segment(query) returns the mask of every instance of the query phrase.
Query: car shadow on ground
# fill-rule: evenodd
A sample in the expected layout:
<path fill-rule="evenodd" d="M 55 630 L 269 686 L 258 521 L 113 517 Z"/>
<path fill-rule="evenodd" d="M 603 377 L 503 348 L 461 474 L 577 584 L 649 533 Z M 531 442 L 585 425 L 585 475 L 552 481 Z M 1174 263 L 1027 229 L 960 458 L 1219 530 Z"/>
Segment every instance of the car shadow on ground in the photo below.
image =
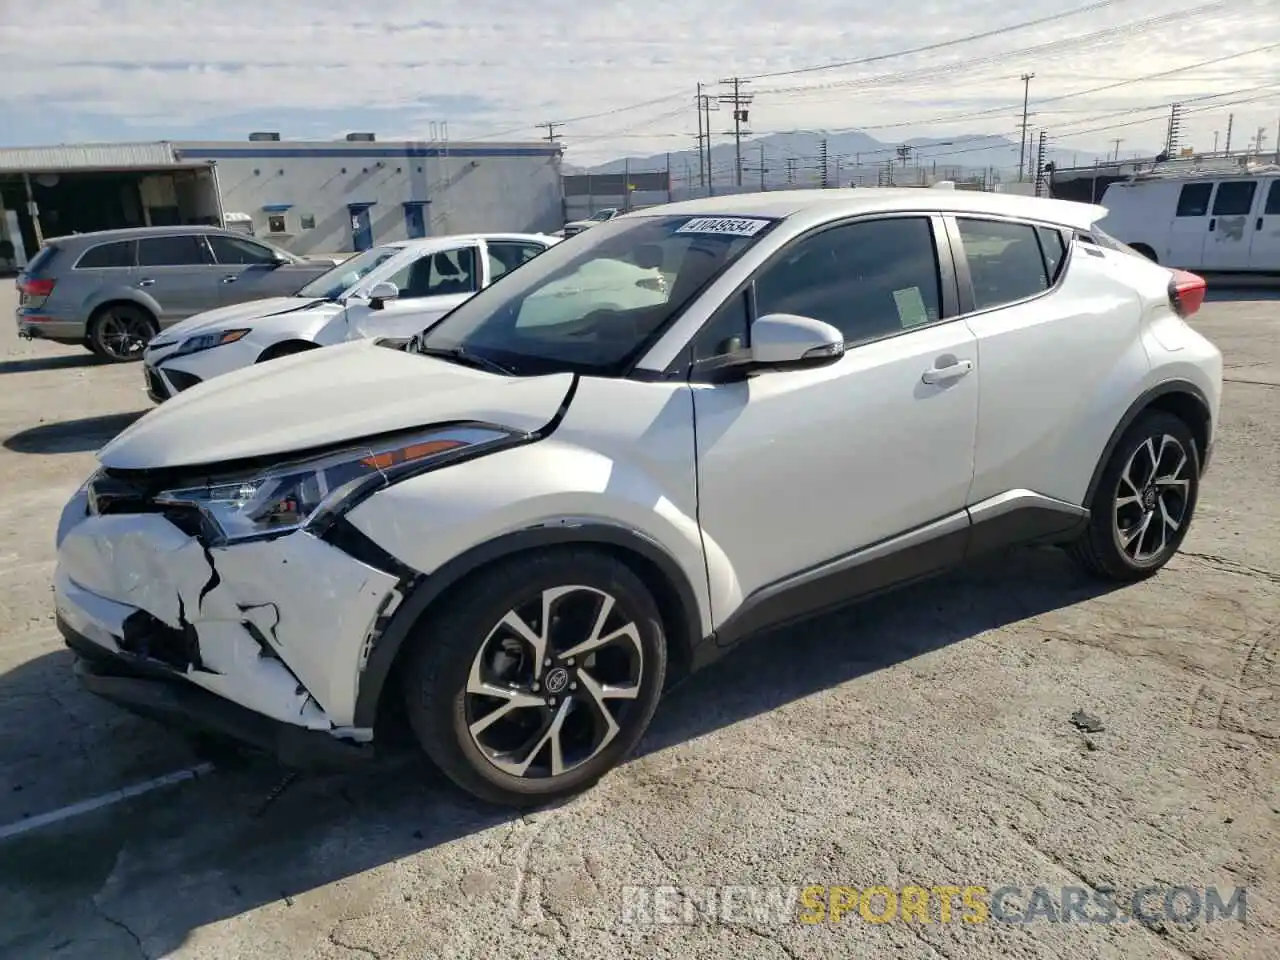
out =
<path fill-rule="evenodd" d="M 86 352 L 81 354 L 46 356 L 0 361 L 0 375 L 18 373 L 78 368 L 110 365 L 110 362 L 91 353 Z"/>
<path fill-rule="evenodd" d="M 289 907 L 307 892 L 503 824 L 520 827 L 519 813 L 485 806 L 461 794 L 415 752 L 403 751 L 359 773 L 289 779 L 281 769 L 264 761 L 238 771 L 219 771 L 184 787 L 167 789 L 7 841 L 0 859 L 0 904 L 0 954 L 100 956 L 103 917 L 141 943 L 148 955 L 165 955 L 182 945 L 191 931 L 273 902 Z M 638 754 L 651 755 L 801 699 L 1004 626 L 1098 596 L 1112 587 L 1086 578 L 1058 549 L 1027 549 L 751 640 L 722 660 L 669 691 Z M 140 721 L 96 744 L 79 719 L 77 749 L 98 773 L 116 763 L 116 787 L 139 779 L 139 742 L 164 743 L 163 754 L 176 743 L 166 731 Z M 23 724 L 13 734 L 23 740 L 3 752 L 21 757 L 29 778 L 50 778 L 56 769 L 79 769 L 44 728 Z M 0 702 L 65 683 L 71 657 L 62 651 L 37 658 L 0 677 Z M 78 691 L 61 698 L 96 699 Z M 610 777 L 628 777 L 626 766 Z"/>
<path fill-rule="evenodd" d="M 15 453 L 34 454 L 78 453 L 95 451 L 103 446 L 148 411 L 132 411 L 44 424 L 24 430 L 7 437 L 2 445 Z"/>

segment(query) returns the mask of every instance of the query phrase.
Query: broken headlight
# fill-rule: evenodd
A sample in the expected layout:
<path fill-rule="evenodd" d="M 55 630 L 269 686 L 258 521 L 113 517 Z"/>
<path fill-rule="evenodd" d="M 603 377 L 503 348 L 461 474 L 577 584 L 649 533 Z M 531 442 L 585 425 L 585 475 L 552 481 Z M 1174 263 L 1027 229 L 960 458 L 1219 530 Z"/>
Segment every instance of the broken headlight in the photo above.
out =
<path fill-rule="evenodd" d="M 405 476 L 457 457 L 517 439 L 516 435 L 494 426 L 459 426 L 352 448 L 312 459 L 271 467 L 255 474 L 212 481 L 204 485 L 170 489 L 155 496 L 156 504 L 199 509 L 217 542 L 226 543 L 276 536 L 303 528 L 318 533 L 331 522 L 376 491 Z"/>

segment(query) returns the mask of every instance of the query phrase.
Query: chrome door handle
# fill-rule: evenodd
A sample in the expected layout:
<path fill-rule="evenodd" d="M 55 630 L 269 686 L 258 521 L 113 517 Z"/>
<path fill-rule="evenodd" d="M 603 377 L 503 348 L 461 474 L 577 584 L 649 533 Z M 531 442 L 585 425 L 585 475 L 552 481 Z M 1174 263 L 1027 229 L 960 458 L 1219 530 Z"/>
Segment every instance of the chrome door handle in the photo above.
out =
<path fill-rule="evenodd" d="M 964 359 L 945 366 L 936 366 L 926 370 L 922 376 L 922 381 L 927 384 L 935 384 L 958 379 L 968 374 L 973 368 L 972 360 Z"/>
<path fill-rule="evenodd" d="M 138 282 L 137 286 L 141 287 L 145 287 L 150 286 L 155 284 L 155 280 L 150 278 L 145 278 Z"/>
<path fill-rule="evenodd" d="M 233 283 L 238 279 L 237 275 L 229 275 L 222 278 L 222 283 Z"/>

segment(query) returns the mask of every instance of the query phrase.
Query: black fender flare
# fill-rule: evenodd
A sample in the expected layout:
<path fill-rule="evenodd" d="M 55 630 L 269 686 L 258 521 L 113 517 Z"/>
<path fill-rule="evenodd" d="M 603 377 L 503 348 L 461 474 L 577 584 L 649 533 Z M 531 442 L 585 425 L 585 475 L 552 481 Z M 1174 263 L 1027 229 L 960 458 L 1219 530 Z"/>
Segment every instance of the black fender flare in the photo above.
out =
<path fill-rule="evenodd" d="M 1092 503 L 1103 472 L 1122 436 L 1139 416 L 1161 398 L 1173 394 L 1191 395 L 1203 409 L 1206 420 L 1210 417 L 1210 405 L 1203 391 L 1190 381 L 1176 379 L 1162 382 L 1150 388 L 1142 394 L 1129 406 L 1110 436 L 1093 470 L 1083 503 L 1086 508 Z M 1198 450 L 1200 461 L 1200 469 L 1202 473 L 1208 460 L 1209 450 Z"/>
<path fill-rule="evenodd" d="M 507 534 L 478 545 L 453 558 L 428 575 L 416 578 L 376 639 L 359 678 L 353 724 L 356 728 L 373 728 L 385 686 L 402 647 L 425 612 L 461 580 L 485 566 L 518 553 L 560 545 L 593 545 L 623 551 L 643 558 L 665 582 L 666 593 L 677 609 L 663 612 L 669 627 L 679 623 L 683 634 L 668 637 L 674 655 L 688 659 L 702 637 L 699 606 L 693 586 L 675 558 L 651 537 L 627 527 L 603 522 L 563 520 L 549 522 Z M 656 598 L 662 607 L 663 597 Z"/>

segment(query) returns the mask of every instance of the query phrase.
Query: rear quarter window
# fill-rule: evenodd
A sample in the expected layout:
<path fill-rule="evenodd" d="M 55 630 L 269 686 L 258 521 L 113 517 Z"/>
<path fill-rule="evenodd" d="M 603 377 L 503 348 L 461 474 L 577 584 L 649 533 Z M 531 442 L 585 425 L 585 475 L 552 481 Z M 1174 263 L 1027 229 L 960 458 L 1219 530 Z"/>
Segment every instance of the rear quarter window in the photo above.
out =
<path fill-rule="evenodd" d="M 76 269 L 123 268 L 133 266 L 133 245 L 131 241 L 102 243 L 90 248 L 80 257 L 76 264 Z"/>
<path fill-rule="evenodd" d="M 39 250 L 34 258 L 29 261 L 24 271 L 29 275 L 35 275 L 49 266 L 56 257 L 59 251 L 57 247 L 52 245 L 46 245 Z"/>

